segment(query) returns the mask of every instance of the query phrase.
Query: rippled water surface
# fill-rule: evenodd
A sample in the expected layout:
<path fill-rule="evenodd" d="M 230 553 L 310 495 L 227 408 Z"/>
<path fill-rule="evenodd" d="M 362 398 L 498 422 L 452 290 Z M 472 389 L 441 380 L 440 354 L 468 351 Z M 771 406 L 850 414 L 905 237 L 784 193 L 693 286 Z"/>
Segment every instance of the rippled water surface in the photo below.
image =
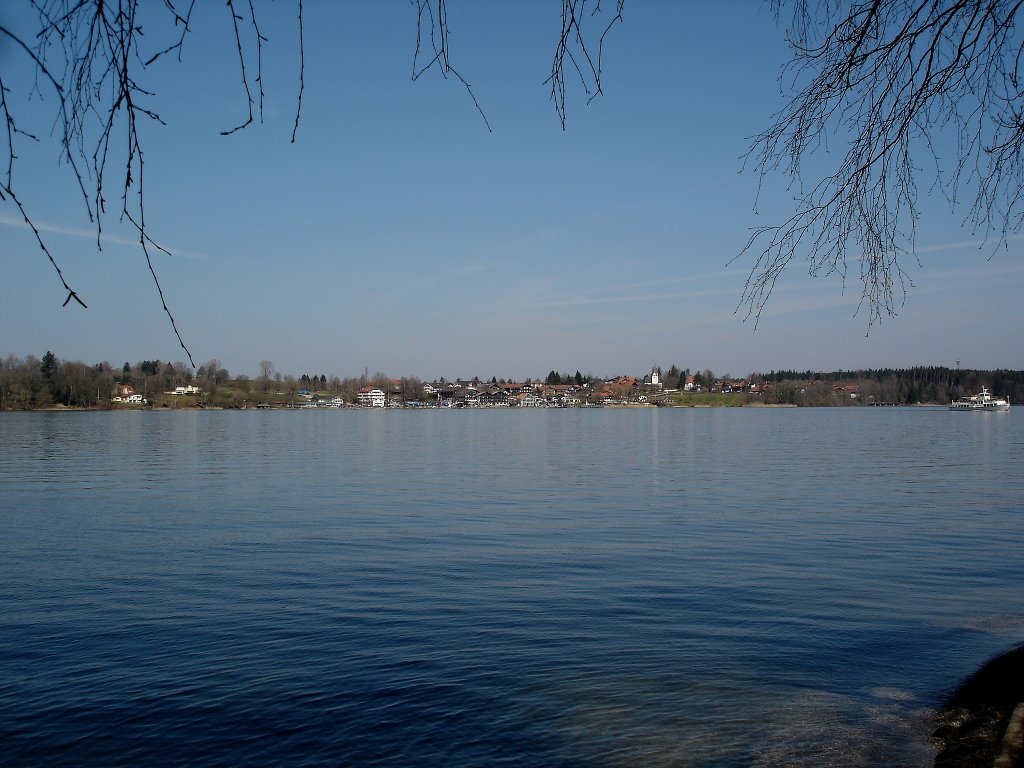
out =
<path fill-rule="evenodd" d="M 585 766 L 929 765 L 930 710 L 985 659 L 1024 641 L 1024 418 L 1021 413 L 961 414 L 939 409 L 730 409 L 43 413 L 0 416 L 0 765 L 146 766 L 191 765 Z"/>

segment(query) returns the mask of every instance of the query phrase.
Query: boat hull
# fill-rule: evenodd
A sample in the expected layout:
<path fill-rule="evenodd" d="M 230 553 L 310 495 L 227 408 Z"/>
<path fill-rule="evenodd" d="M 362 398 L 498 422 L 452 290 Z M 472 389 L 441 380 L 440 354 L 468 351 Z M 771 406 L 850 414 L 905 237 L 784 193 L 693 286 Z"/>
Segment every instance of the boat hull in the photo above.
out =
<path fill-rule="evenodd" d="M 982 411 L 1009 411 L 1009 403 L 1005 402 L 979 405 L 975 404 L 965 405 L 951 404 L 948 410 L 955 411 L 969 411 L 973 412 Z"/>

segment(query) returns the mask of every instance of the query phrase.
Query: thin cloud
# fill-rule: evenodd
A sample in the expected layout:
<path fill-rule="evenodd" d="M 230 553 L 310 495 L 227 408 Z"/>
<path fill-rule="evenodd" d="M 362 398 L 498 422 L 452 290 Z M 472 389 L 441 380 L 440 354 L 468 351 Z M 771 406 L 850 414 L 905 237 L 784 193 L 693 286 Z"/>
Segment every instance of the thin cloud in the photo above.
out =
<path fill-rule="evenodd" d="M 931 294 L 943 292 L 959 292 L 970 286 L 988 287 L 994 278 L 1000 278 L 1005 281 L 1010 278 L 1018 278 L 1024 274 L 1024 265 L 1016 262 L 994 264 L 987 261 L 975 266 L 959 266 L 939 271 L 928 271 L 915 278 L 912 294 Z"/>
<path fill-rule="evenodd" d="M 691 299 L 730 295 L 735 295 L 737 291 L 733 287 L 696 290 L 655 293 L 634 293 L 618 296 L 589 296 L 585 295 L 536 302 L 538 306 L 585 306 L 607 304 L 640 303 L 681 299 Z"/>
<path fill-rule="evenodd" d="M 591 294 L 606 292 L 632 291 L 646 288 L 666 286 L 679 283 L 688 283 L 712 279 L 726 278 L 735 276 L 738 272 L 721 270 L 719 271 L 680 275 L 680 276 L 640 282 L 591 287 L 587 292 Z"/>
<path fill-rule="evenodd" d="M 97 237 L 96 229 L 85 229 L 69 227 L 43 222 L 33 221 L 40 233 L 57 235 L 89 240 L 95 244 Z M 114 245 L 130 247 L 139 247 L 139 240 L 105 232 L 101 236 L 101 245 Z M 0 213 L 0 225 L 21 229 L 30 229 L 28 224 L 21 218 Z M 189 259 L 204 259 L 206 255 L 191 251 L 169 247 L 157 240 L 173 256 L 177 256 Z"/>
<path fill-rule="evenodd" d="M 529 279 L 518 284 L 501 303 L 506 306 L 531 309 L 555 307 L 563 308 L 635 303 L 649 303 L 683 299 L 694 299 L 724 296 L 733 297 L 738 295 L 738 288 L 734 285 L 724 285 L 683 290 L 649 290 L 656 288 L 667 289 L 674 285 L 691 284 L 731 277 L 736 273 L 722 272 L 706 272 L 641 282 L 594 285 L 582 288 L 576 280 L 567 283 L 562 278 L 544 279 Z"/>
<path fill-rule="evenodd" d="M 914 248 L 913 253 L 918 255 L 923 254 L 957 250 L 970 249 L 981 250 L 987 247 L 997 250 L 1002 249 L 1002 243 L 1010 243 L 1024 240 L 1024 233 L 1005 237 L 1001 242 L 998 238 L 989 238 L 955 241 L 922 246 Z"/>

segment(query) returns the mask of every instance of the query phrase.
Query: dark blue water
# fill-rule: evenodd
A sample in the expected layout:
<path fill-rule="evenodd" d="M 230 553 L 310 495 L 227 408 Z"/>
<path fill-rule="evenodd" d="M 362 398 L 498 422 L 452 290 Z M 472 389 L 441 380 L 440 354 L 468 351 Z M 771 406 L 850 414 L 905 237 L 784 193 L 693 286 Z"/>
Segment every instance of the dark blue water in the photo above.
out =
<path fill-rule="evenodd" d="M 0 765 L 146 766 L 383 765 L 393 766 L 572 766 L 929 765 L 931 710 L 985 659 L 1024 641 L 1024 422 L 1018 413 L 961 414 L 941 409 L 703 409 L 378 412 L 361 411 L 0 414 Z"/>

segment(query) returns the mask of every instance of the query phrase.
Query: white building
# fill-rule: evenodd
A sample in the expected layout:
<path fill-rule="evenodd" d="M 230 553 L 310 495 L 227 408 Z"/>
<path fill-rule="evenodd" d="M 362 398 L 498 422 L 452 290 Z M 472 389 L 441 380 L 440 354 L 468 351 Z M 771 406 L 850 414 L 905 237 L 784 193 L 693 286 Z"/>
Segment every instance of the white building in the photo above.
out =
<path fill-rule="evenodd" d="M 515 397 L 515 402 L 518 407 L 540 407 L 545 404 L 543 398 L 540 397 L 532 393 L 521 393 Z"/>
<path fill-rule="evenodd" d="M 370 407 L 385 407 L 386 403 L 386 396 L 384 392 L 378 388 L 374 387 L 363 387 L 357 393 L 358 400 L 360 405 Z"/>

